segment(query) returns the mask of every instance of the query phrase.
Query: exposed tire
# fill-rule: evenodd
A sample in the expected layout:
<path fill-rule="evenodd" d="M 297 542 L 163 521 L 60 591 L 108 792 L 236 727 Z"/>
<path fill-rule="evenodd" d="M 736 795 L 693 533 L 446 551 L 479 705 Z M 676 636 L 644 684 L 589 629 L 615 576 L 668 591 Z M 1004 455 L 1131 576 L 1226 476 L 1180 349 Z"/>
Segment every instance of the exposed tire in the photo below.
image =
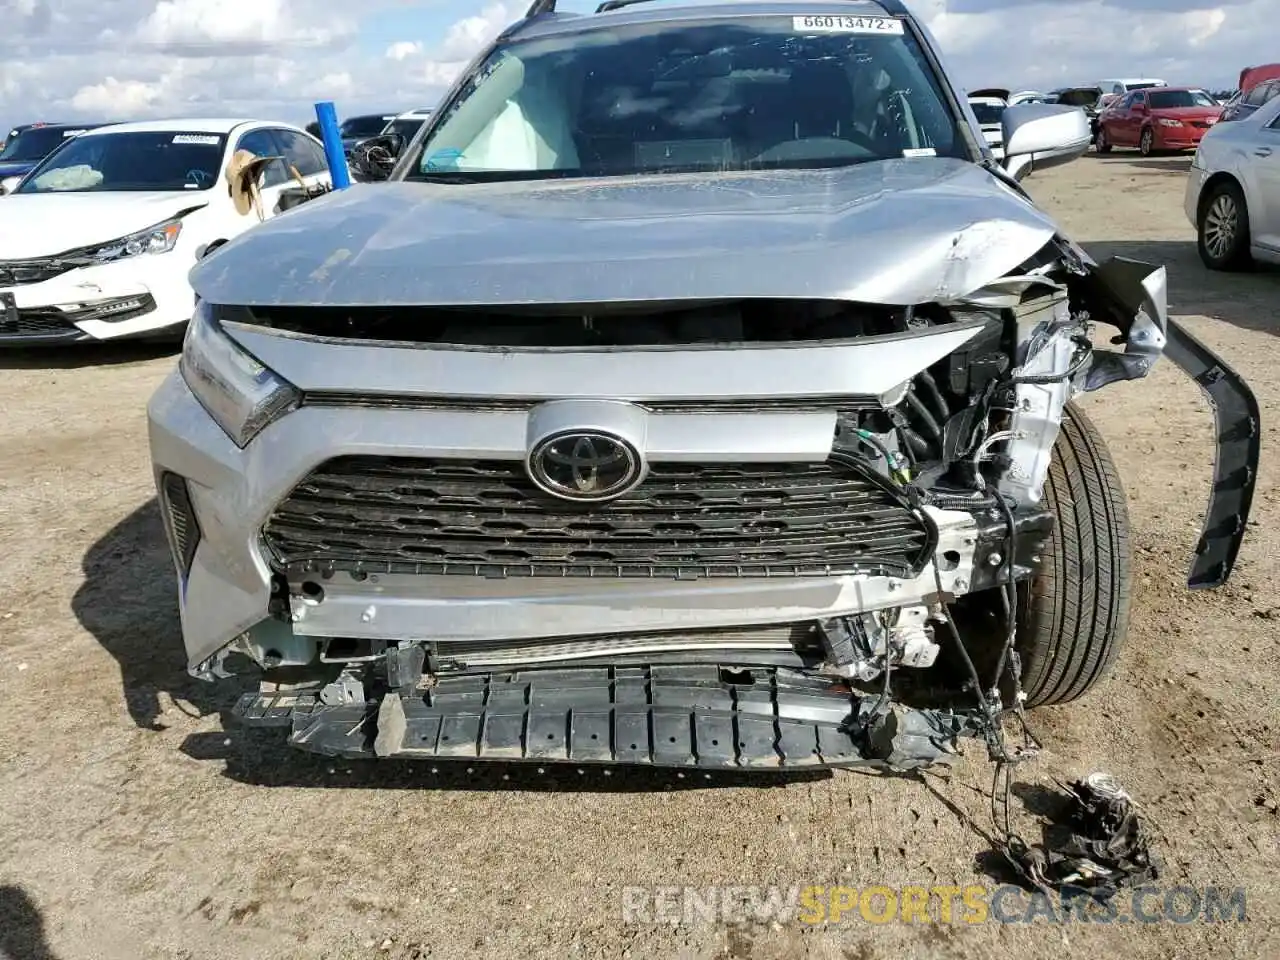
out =
<path fill-rule="evenodd" d="M 1132 561 L 1127 501 L 1115 466 L 1103 438 L 1088 416 L 1072 403 L 1067 405 L 1045 488 L 1045 501 L 1054 514 L 1055 526 L 1038 574 L 1019 591 L 1019 651 L 1023 666 L 1023 687 L 1029 707 L 1066 703 L 1081 697 L 1109 675 L 1128 631 Z"/>
<path fill-rule="evenodd" d="M 1201 198 L 1197 220 L 1197 247 L 1202 262 L 1212 270 L 1229 271 L 1246 269 L 1251 263 L 1250 246 L 1250 226 L 1246 200 L 1238 184 L 1232 180 L 1222 180 L 1210 187 Z"/>
<path fill-rule="evenodd" d="M 1142 156 L 1147 157 L 1151 156 L 1154 151 L 1154 134 L 1152 128 L 1148 127 L 1142 130 L 1139 143 L 1139 149 Z"/>
<path fill-rule="evenodd" d="M 1108 138 L 1104 127 L 1099 126 L 1096 136 L 1095 148 L 1099 154 L 1106 154 L 1111 152 L 1113 148 L 1111 143 Z"/>

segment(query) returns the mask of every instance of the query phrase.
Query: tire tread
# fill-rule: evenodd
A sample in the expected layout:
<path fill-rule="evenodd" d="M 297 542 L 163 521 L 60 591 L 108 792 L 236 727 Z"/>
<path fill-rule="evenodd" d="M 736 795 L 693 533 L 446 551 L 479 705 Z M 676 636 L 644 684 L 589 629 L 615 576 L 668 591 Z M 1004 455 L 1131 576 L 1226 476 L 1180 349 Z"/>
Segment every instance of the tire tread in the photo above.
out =
<path fill-rule="evenodd" d="M 1122 483 L 1103 438 L 1089 417 L 1072 403 L 1067 405 L 1045 488 L 1045 497 L 1055 515 L 1054 531 L 1040 571 L 1022 594 L 1019 651 L 1024 663 L 1023 685 L 1029 707 L 1067 703 L 1079 698 L 1110 674 L 1127 632 L 1131 594 L 1131 549 L 1128 510 Z"/>

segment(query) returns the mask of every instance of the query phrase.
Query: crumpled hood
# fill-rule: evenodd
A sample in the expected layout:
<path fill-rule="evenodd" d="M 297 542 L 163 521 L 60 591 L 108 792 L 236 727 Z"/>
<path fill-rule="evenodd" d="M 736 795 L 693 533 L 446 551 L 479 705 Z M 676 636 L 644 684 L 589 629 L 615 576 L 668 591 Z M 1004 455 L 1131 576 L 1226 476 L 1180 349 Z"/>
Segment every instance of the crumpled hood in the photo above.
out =
<path fill-rule="evenodd" d="M 972 162 L 916 157 L 829 170 L 689 174 L 468 185 L 397 182 L 359 184 L 308 203 L 229 242 L 191 272 L 196 293 L 213 303 L 251 305 L 465 305 L 759 297 L 830 298 L 903 305 L 963 295 L 1015 268 L 1052 238 L 1056 226 L 1014 189 Z"/>
<path fill-rule="evenodd" d="M 24 259 L 50 256 L 88 246 L 103 244 L 160 223 L 185 210 L 208 204 L 208 195 L 202 191 L 131 192 L 14 194 L 0 198 L 0 260 Z"/>

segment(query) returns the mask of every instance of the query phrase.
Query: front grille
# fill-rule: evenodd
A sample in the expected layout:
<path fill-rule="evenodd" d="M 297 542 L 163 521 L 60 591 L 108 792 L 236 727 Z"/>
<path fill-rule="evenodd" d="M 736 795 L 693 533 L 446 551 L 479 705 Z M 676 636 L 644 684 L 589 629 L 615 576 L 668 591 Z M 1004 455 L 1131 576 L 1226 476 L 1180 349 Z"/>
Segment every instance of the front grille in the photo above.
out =
<path fill-rule="evenodd" d="M 533 485 L 519 462 L 347 457 L 324 463 L 281 502 L 264 527 L 264 540 L 278 566 L 289 571 L 327 570 L 497 577 L 622 577 L 688 579 L 704 577 L 817 576 L 863 572 L 915 575 L 932 555 L 936 533 L 926 520 L 876 477 L 834 461 L 811 464 L 654 464 L 644 484 L 627 496 L 607 504 L 581 507 L 546 496 Z"/>
<path fill-rule="evenodd" d="M 19 310 L 15 316 L 8 316 L 0 310 L 0 337 L 8 336 L 33 337 L 58 337 L 79 335 L 79 330 L 59 310 Z"/>
<path fill-rule="evenodd" d="M 16 337 L 50 339 L 76 339 L 84 336 L 75 322 L 99 320 L 110 323 L 117 323 L 137 318 L 155 310 L 157 305 L 150 294 L 96 301 L 75 309 L 63 310 L 48 307 L 17 310 L 14 316 L 0 310 L 0 337 Z"/>

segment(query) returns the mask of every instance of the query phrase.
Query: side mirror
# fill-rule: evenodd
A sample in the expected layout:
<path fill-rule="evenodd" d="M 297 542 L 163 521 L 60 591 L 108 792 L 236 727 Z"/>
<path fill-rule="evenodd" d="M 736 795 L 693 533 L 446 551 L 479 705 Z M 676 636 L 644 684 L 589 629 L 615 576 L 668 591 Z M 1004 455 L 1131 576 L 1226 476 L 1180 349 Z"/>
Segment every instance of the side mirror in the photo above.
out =
<path fill-rule="evenodd" d="M 388 179 L 405 144 L 404 137 L 395 133 L 380 135 L 363 141 L 353 149 L 350 159 L 351 170 L 360 180 L 379 181 Z"/>
<path fill-rule="evenodd" d="M 1051 104 L 1022 104 L 1005 109 L 1002 118 L 1002 130 L 1004 142 L 1004 164 L 1007 171 L 1019 179 L 1030 172 L 1030 168 L 1042 169 L 1068 163 L 1082 156 L 1089 148 L 1092 137 L 1091 125 L 1085 113 L 1079 109 Z"/>
<path fill-rule="evenodd" d="M 0 180 L 0 196 L 7 195 L 17 188 L 23 179 L 20 175 Z"/>

